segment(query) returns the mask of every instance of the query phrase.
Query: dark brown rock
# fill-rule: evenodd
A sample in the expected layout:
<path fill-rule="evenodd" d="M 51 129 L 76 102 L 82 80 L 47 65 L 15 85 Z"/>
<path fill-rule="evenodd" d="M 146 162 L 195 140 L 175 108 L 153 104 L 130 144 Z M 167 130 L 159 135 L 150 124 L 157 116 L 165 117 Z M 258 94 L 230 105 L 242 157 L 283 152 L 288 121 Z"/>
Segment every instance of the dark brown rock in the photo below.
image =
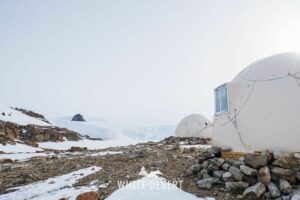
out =
<path fill-rule="evenodd" d="M 86 192 L 81 194 L 76 197 L 76 200 L 100 200 L 101 197 L 99 193 L 95 191 L 90 191 L 92 192 Z"/>
<path fill-rule="evenodd" d="M 76 147 L 72 146 L 70 150 L 71 152 L 75 152 L 86 151 L 87 149 L 87 147 Z"/>
<path fill-rule="evenodd" d="M 265 185 L 269 185 L 268 184 L 271 180 L 271 175 L 270 170 L 268 166 L 266 166 L 264 167 L 259 169 L 258 172 L 258 181 Z"/>
<path fill-rule="evenodd" d="M 296 159 L 289 157 L 280 157 L 280 158 L 276 160 L 272 163 L 275 167 L 276 166 L 289 169 L 297 168 L 298 164 L 298 161 Z"/>
<path fill-rule="evenodd" d="M 257 169 L 262 167 L 266 165 L 267 165 L 267 164 L 269 160 L 269 154 L 258 155 L 254 155 L 250 154 L 245 156 L 245 163 L 249 166 Z"/>
<path fill-rule="evenodd" d="M 294 182 L 295 180 L 295 174 L 292 170 L 288 169 L 278 168 L 280 167 L 275 167 L 270 171 L 273 173 L 277 176 L 283 179 L 285 179 L 289 181 L 290 182 Z"/>

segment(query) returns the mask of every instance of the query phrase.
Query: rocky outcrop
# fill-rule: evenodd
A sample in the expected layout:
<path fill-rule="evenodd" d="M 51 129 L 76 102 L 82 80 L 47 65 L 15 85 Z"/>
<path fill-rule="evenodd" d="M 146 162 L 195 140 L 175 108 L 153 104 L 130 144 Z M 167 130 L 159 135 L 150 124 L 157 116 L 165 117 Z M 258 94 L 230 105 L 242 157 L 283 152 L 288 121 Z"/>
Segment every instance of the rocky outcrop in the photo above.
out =
<path fill-rule="evenodd" d="M 12 109 L 22 112 L 22 113 L 31 117 L 39 119 L 45 122 L 50 124 L 50 122 L 42 115 L 29 110 L 27 110 L 20 108 L 14 107 L 16 108 L 12 108 Z"/>
<path fill-rule="evenodd" d="M 71 120 L 72 121 L 85 121 L 84 117 L 80 114 L 76 114 L 76 116 L 75 114 Z"/>
<path fill-rule="evenodd" d="M 15 144 L 15 139 L 22 140 L 25 144 L 37 147 L 38 146 L 37 142 L 47 142 L 45 141 L 60 142 L 65 140 L 65 139 L 73 141 L 77 141 L 81 139 L 81 135 L 73 131 L 64 128 L 54 127 L 50 127 L 52 126 L 47 127 L 32 125 L 19 125 L 14 123 L 8 122 L 0 121 L 0 144 L 5 144 L 9 143 L 11 144 Z"/>

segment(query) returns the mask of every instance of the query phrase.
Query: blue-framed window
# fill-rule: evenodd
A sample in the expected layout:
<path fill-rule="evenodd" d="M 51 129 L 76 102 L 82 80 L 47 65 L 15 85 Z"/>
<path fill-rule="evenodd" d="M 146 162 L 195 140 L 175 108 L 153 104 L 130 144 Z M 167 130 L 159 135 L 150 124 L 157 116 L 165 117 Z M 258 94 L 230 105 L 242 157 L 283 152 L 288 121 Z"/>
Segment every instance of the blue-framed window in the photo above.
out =
<path fill-rule="evenodd" d="M 228 110 L 228 104 L 227 93 L 227 89 L 226 85 L 223 85 L 215 89 L 215 114 L 227 112 Z"/>

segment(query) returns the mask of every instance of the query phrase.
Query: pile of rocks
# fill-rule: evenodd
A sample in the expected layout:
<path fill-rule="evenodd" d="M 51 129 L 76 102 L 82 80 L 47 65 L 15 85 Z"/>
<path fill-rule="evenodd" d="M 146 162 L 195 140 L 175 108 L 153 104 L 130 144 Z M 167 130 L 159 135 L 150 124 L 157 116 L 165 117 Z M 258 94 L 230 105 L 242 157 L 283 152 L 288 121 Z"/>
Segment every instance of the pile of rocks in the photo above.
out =
<path fill-rule="evenodd" d="M 240 198 L 247 199 L 279 199 L 284 200 L 289 199 L 296 200 L 300 199 L 300 190 L 297 189 L 297 186 L 300 182 L 300 153 L 288 154 L 263 152 L 259 155 L 251 154 L 246 155 L 237 160 L 229 159 L 221 157 L 221 149 L 214 147 L 200 153 L 196 160 L 196 163 L 189 167 L 186 171 L 186 175 L 191 176 L 193 175 L 198 177 L 197 186 L 201 189 L 209 189 L 216 185 L 223 187 L 226 190 L 230 192 L 241 192 Z"/>

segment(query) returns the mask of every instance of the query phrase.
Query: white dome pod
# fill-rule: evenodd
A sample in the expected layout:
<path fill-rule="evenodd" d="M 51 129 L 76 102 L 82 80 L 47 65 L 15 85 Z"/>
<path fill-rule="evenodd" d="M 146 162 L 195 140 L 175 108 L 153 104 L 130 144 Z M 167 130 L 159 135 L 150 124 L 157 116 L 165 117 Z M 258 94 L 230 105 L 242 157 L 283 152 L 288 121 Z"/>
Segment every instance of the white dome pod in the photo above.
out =
<path fill-rule="evenodd" d="M 212 137 L 211 124 L 211 122 L 205 117 L 201 115 L 197 114 L 194 114 L 190 115 L 181 120 L 176 129 L 175 134 L 178 137 L 193 137 L 210 138 Z"/>
<path fill-rule="evenodd" d="M 232 151 L 249 152 L 265 150 L 282 151 L 289 151 L 300 152 L 300 125 L 299 121 L 300 107 L 300 54 L 288 52 L 267 57 L 251 64 L 235 77 L 232 82 L 223 85 L 215 90 L 215 102 L 216 108 L 214 128 L 214 145 L 231 147 Z"/>

